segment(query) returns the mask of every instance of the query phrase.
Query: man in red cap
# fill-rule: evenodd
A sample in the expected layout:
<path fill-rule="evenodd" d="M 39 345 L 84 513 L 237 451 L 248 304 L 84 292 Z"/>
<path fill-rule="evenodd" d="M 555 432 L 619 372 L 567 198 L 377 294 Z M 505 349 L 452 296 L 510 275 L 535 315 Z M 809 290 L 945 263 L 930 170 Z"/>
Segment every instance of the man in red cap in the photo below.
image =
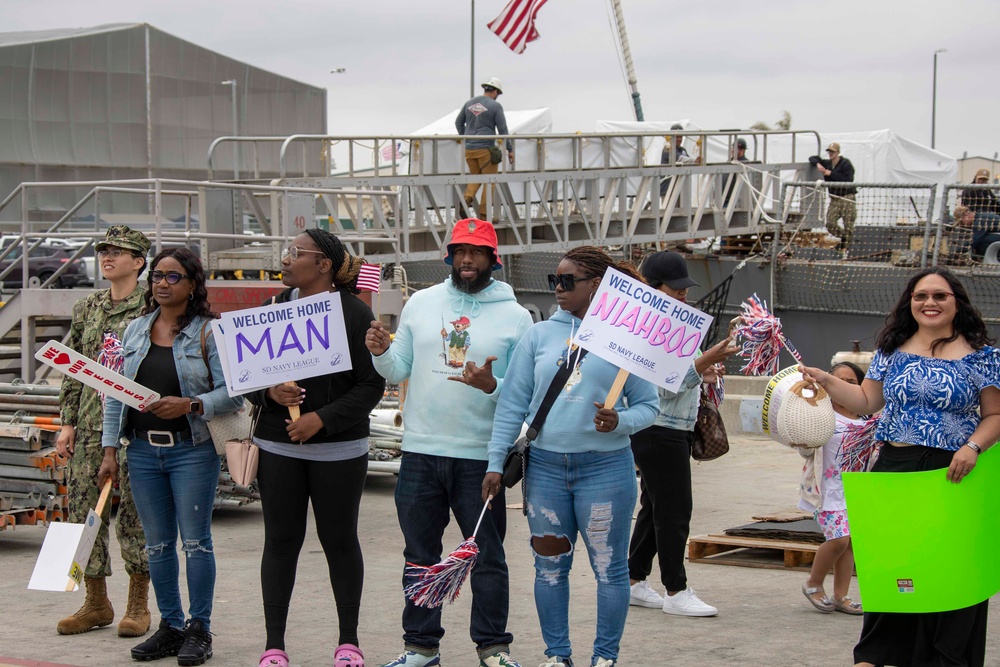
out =
<path fill-rule="evenodd" d="M 395 495 L 398 519 L 405 540 L 404 557 L 407 564 L 430 566 L 441 561 L 443 533 L 452 512 L 463 534 L 472 535 L 482 507 L 481 485 L 488 463 L 487 449 L 497 400 L 509 361 L 521 336 L 533 324 L 529 312 L 517 303 L 511 286 L 493 278 L 492 273 L 502 268 L 496 232 L 490 223 L 476 218 L 457 221 L 443 261 L 452 267 L 451 276 L 442 283 L 415 293 L 405 305 L 392 343 L 380 322 L 374 320 L 365 338 L 377 371 L 392 384 L 410 380 L 404 411 L 403 455 Z M 501 492 L 485 515 L 476 538 L 481 551 L 471 575 L 472 605 L 470 635 L 476 646 L 480 667 L 519 667 L 509 654 L 512 636 L 507 630 L 509 587 L 503 544 L 506 527 L 505 503 Z M 440 664 L 441 609 L 420 607 L 407 600 L 402 617 L 404 652 L 383 667 L 429 667 Z M 444 323 L 450 322 L 455 330 L 449 334 Z"/>

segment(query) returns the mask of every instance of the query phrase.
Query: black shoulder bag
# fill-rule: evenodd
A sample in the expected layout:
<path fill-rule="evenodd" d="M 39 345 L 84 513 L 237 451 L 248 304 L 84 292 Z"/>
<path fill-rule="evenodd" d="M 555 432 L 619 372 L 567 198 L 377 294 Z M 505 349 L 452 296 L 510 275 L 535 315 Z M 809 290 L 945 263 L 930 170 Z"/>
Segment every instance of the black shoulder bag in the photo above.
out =
<path fill-rule="evenodd" d="M 542 402 L 523 439 L 518 439 L 508 453 L 505 459 L 502 476 L 502 482 L 507 488 L 511 488 L 524 478 L 527 467 L 531 442 L 536 439 L 541 428 L 556 398 L 572 372 L 587 354 L 587 350 L 581 348 L 575 356 L 575 363 L 570 363 L 571 355 L 567 355 L 567 361 L 557 371 L 544 397 Z M 526 493 L 525 484 L 522 483 L 522 512 L 527 515 Z"/>

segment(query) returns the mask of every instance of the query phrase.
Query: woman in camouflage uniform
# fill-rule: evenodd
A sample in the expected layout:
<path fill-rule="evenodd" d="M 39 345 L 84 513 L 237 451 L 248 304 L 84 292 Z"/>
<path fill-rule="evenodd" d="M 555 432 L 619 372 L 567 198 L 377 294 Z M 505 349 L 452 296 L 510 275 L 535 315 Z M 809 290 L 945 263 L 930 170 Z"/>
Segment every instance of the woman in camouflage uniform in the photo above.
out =
<path fill-rule="evenodd" d="M 72 349 L 113 369 L 120 370 L 123 358 L 121 339 L 127 324 L 138 315 L 143 305 L 144 288 L 137 281 L 145 266 L 150 241 L 144 234 L 123 225 L 109 227 L 104 241 L 97 244 L 97 258 L 103 277 L 112 283 L 110 289 L 97 291 L 74 305 L 69 345 Z M 57 452 L 69 458 L 69 521 L 83 523 L 90 508 L 96 505 L 100 491 L 97 478 L 103 455 L 101 443 L 104 395 L 66 375 L 62 382 L 60 399 L 62 425 L 57 441 Z M 149 629 L 148 593 L 149 577 L 144 534 L 132 497 L 125 458 L 121 455 L 120 502 L 116 525 L 116 533 L 130 581 L 127 610 L 118 627 L 119 637 L 143 636 Z M 112 624 L 115 612 L 106 591 L 106 577 L 111 575 L 108 527 L 102 526 L 85 573 L 86 598 L 80 611 L 57 622 L 58 634 L 76 634 Z"/>

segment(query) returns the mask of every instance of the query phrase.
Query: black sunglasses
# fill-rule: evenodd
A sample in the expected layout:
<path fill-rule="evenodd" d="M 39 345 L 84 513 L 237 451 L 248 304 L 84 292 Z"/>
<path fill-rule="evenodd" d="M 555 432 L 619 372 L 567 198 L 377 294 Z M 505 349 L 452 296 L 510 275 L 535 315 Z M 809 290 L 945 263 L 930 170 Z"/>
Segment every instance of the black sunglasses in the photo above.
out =
<path fill-rule="evenodd" d="M 577 283 L 582 281 L 591 280 L 590 276 L 581 277 L 577 277 L 570 274 L 548 274 L 548 280 L 549 286 L 551 290 L 555 291 L 557 287 L 561 287 L 565 291 L 573 291 Z"/>

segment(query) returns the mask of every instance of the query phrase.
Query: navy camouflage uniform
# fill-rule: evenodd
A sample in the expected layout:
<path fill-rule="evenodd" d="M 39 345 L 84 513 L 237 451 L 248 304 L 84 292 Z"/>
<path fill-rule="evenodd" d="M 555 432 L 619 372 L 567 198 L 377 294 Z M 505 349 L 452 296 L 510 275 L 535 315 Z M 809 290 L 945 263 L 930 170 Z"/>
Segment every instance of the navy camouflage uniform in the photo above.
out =
<path fill-rule="evenodd" d="M 62 424 L 75 426 L 75 451 L 69 462 L 68 497 L 69 522 L 83 523 L 90 509 L 96 506 L 100 492 L 97 477 L 104 454 L 101 442 L 103 427 L 103 400 L 98 391 L 66 375 L 62 382 L 60 396 Z M 126 326 L 139 314 L 144 302 L 145 289 L 141 283 L 121 303 L 112 304 L 110 289 L 97 292 L 77 302 L 73 310 L 69 347 L 87 357 L 98 361 L 105 344 L 120 344 Z M 148 575 L 148 560 L 145 551 L 145 537 L 131 493 L 125 447 L 118 452 L 120 501 L 115 528 L 128 575 Z M 85 574 L 92 578 L 111 576 L 108 528 L 110 513 L 109 503 Z"/>

